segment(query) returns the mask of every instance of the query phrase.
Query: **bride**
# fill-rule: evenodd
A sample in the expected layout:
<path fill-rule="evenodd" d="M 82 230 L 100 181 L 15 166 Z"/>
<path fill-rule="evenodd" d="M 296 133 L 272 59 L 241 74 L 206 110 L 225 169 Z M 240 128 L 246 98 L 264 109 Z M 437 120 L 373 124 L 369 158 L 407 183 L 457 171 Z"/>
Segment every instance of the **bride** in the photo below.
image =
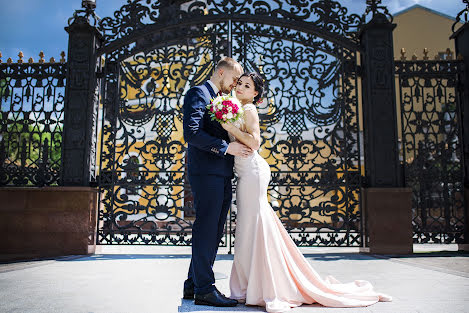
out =
<path fill-rule="evenodd" d="M 236 87 L 236 95 L 242 104 L 245 112 L 242 118 L 233 123 L 221 124 L 227 130 L 231 141 L 238 141 L 255 150 L 248 158 L 235 157 L 235 170 L 238 176 L 236 196 L 237 202 L 237 217 L 234 261 L 232 267 L 230 281 L 231 298 L 235 299 L 248 305 L 264 306 L 267 312 L 283 312 L 303 304 L 317 303 L 330 307 L 358 307 L 371 305 L 379 301 L 391 301 L 391 297 L 374 291 L 372 286 L 368 281 L 359 280 L 349 283 L 341 283 L 330 276 L 323 280 L 304 257 L 288 234 L 274 211 L 268 203 L 267 190 L 270 179 L 270 167 L 258 153 L 261 142 L 258 112 L 255 105 L 263 95 L 264 88 L 263 79 L 256 73 L 252 72 L 241 75 Z"/>

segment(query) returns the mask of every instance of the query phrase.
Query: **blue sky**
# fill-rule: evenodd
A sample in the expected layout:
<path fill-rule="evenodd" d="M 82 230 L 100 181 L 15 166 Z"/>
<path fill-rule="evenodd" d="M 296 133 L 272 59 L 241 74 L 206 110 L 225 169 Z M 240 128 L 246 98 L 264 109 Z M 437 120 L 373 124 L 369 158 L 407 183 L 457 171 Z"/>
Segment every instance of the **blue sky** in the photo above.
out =
<path fill-rule="evenodd" d="M 64 28 L 67 24 L 67 20 L 73 13 L 75 9 L 79 9 L 81 5 L 81 0 L 0 0 L 0 51 L 3 55 L 2 60 L 5 61 L 9 57 L 16 61 L 19 51 L 24 51 L 25 60 L 32 56 L 37 61 L 40 50 L 44 51 L 47 60 L 52 56 L 59 60 L 61 51 L 66 51 L 68 36 Z M 383 0 L 393 14 L 415 4 L 419 4 L 448 15 L 455 17 L 464 7 L 462 0 Z M 128 1 L 125 0 L 97 0 L 97 14 L 101 17 L 109 16 L 122 5 Z M 365 7 L 365 0 L 340 0 L 342 4 L 349 8 L 350 12 L 361 14 Z"/>

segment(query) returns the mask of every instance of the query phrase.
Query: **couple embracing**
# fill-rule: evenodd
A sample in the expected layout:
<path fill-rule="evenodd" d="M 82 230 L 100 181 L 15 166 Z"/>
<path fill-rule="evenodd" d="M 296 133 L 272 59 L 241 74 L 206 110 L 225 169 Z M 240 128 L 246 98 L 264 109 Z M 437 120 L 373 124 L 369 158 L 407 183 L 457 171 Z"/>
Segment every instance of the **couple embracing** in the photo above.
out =
<path fill-rule="evenodd" d="M 187 143 L 188 175 L 193 194 L 196 217 L 193 227 L 192 240 L 192 256 L 187 279 L 184 283 L 183 299 L 195 299 L 195 304 L 215 306 L 235 306 L 240 303 L 265 307 L 267 312 L 284 312 L 299 305 L 316 303 L 331 307 L 352 307 L 367 306 L 380 301 L 391 301 L 391 297 L 374 291 L 370 282 L 359 280 L 344 284 L 329 276 L 323 280 L 298 249 L 268 202 L 267 191 L 270 178 L 270 167 L 257 151 L 261 143 L 259 120 L 256 104 L 264 95 L 264 82 L 256 72 L 244 73 L 241 65 L 233 59 L 225 57 L 219 61 L 210 79 L 202 85 L 191 88 L 185 96 L 183 113 L 184 137 Z M 234 258 L 230 278 L 230 298 L 223 295 L 215 286 L 214 274 L 212 269 L 223 233 L 225 222 L 232 200 L 232 187 L 233 169 L 238 175 L 236 190 L 237 212 Z M 244 114 L 234 123 L 221 123 L 211 119 L 206 107 L 220 93 L 229 94 L 234 88 Z"/>

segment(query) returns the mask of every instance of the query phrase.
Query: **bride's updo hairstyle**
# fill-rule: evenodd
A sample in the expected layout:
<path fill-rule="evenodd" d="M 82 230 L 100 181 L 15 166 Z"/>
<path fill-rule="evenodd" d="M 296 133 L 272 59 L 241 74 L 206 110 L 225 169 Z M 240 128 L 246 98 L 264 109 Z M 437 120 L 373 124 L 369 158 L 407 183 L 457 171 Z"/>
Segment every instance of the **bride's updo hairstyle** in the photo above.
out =
<path fill-rule="evenodd" d="M 242 74 L 240 78 L 245 76 L 249 77 L 253 80 L 254 84 L 255 91 L 257 91 L 258 95 L 254 98 L 253 102 L 257 105 L 259 103 L 260 103 L 264 93 L 264 83 L 262 77 L 256 72 L 244 72 L 246 73 Z"/>

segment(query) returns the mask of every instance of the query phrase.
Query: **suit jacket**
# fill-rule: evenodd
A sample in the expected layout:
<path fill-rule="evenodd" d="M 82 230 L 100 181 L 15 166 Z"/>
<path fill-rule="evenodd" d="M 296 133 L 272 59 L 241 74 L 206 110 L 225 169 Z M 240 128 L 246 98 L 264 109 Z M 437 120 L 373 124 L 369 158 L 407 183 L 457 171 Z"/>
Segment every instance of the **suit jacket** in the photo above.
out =
<path fill-rule="evenodd" d="M 215 175 L 229 177 L 233 177 L 234 156 L 225 153 L 228 147 L 229 139 L 227 131 L 216 121 L 212 121 L 206 109 L 212 98 L 216 96 L 212 88 L 207 81 L 205 84 L 191 88 L 187 93 L 184 99 L 183 112 L 183 125 L 184 139 L 188 143 L 187 156 L 188 169 L 189 175 Z"/>

